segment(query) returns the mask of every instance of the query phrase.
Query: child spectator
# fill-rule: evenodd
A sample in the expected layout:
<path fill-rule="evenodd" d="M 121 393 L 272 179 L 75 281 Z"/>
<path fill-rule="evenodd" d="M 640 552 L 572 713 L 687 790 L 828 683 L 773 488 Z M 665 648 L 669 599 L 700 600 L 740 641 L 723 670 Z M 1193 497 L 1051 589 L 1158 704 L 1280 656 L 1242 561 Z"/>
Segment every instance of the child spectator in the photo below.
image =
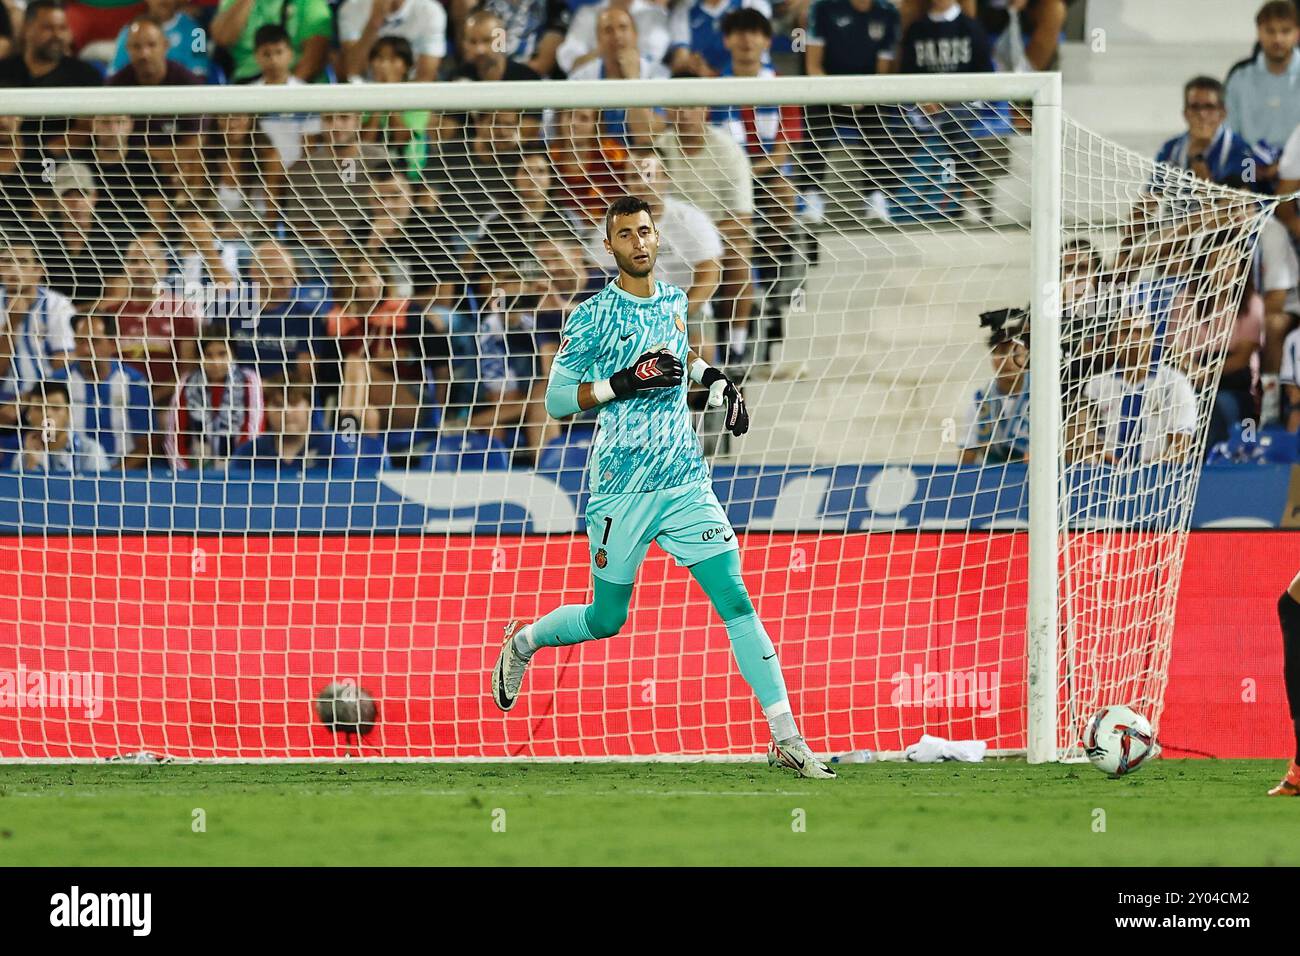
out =
<path fill-rule="evenodd" d="M 338 10 L 338 29 L 342 60 L 348 80 L 363 78 L 368 66 L 372 66 L 373 44 L 385 38 L 401 38 L 407 42 L 414 58 L 413 78 L 420 82 L 431 82 L 437 80 L 440 65 L 447 52 L 446 33 L 446 13 L 438 0 L 344 0 Z"/>
<path fill-rule="evenodd" d="M 333 478 L 350 477 L 379 471 L 385 463 L 383 438 L 377 433 L 376 419 L 364 410 L 349 408 L 343 430 L 329 433 L 315 430 L 310 388 L 273 382 L 267 389 L 266 431 L 241 443 L 234 449 L 228 471 L 234 475 L 248 475 L 254 479 L 275 480 L 282 477 L 300 476 L 317 469 Z"/>
<path fill-rule="evenodd" d="M 319 80 L 326 64 L 333 29 L 332 12 L 327 0 L 301 0 L 290 5 L 284 0 L 222 0 L 209 29 L 210 41 L 228 51 L 233 66 L 229 72 L 232 83 L 246 83 L 256 79 L 262 68 L 255 55 L 255 38 L 260 28 L 267 25 L 277 25 L 288 34 L 292 74 L 303 83 Z"/>
<path fill-rule="evenodd" d="M 281 113 L 260 116 L 258 120 L 259 128 L 273 147 L 280 161 L 279 167 L 271 166 L 276 178 L 266 188 L 274 195 L 283 170 L 295 164 L 303 153 L 305 137 L 319 134 L 321 127 L 319 114 L 303 113 Z M 254 85 L 301 85 L 304 81 L 290 71 L 293 53 L 289 35 L 283 27 L 276 24 L 267 24 L 256 30 L 254 56 L 262 73 Z"/>
<path fill-rule="evenodd" d="M 793 181 L 792 143 L 802 137 L 803 115 L 799 106 L 733 106 L 712 110 L 711 122 L 723 125 L 747 154 L 753 175 L 756 250 L 750 259 L 765 278 L 777 278 L 783 266 L 794 262 L 798 231 L 795 217 L 796 197 Z M 777 76 L 767 61 L 772 39 L 772 23 L 757 9 L 739 8 L 724 15 L 721 25 L 724 43 L 731 58 L 722 75 L 765 79 Z M 751 360 L 745 347 L 751 306 L 745 301 L 731 323 L 730 362 L 737 367 Z M 783 310 L 776 309 L 767 330 L 771 340 L 778 341 L 783 337 Z"/>
<path fill-rule="evenodd" d="M 404 170 L 411 180 L 421 179 L 428 159 L 431 124 L 438 124 L 440 115 L 428 110 L 408 110 L 401 112 L 373 113 L 364 118 L 365 139 L 383 147 L 396 167 Z M 384 36 L 371 46 L 369 57 L 369 75 L 375 83 L 402 83 L 410 79 L 414 64 L 414 56 L 410 42 L 404 38 Z"/>
<path fill-rule="evenodd" d="M 232 449 L 261 435 L 263 423 L 262 380 L 254 368 L 237 364 L 231 345 L 221 330 L 212 329 L 205 332 L 200 342 L 200 361 L 197 368 L 180 380 L 174 394 L 166 448 L 172 466 L 177 472 L 193 468 L 223 468 Z"/>
<path fill-rule="evenodd" d="M 78 316 L 75 322 L 76 360 L 50 376 L 49 381 L 63 383 L 69 397 L 74 432 L 98 445 L 106 456 L 109 468 L 127 470 L 148 468 L 153 428 L 153 408 L 148 385 L 141 373 L 121 362 L 117 356 L 115 331 L 107 315 Z"/>
<path fill-rule="evenodd" d="M 770 21 L 773 12 L 767 0 L 681 0 L 672 13 L 670 26 L 672 46 L 669 53 L 669 64 L 674 74 L 686 73 L 699 77 L 719 76 L 729 61 L 729 55 L 724 43 L 721 24 L 723 19 L 729 12 L 743 8 L 754 8 Z"/>
<path fill-rule="evenodd" d="M 104 451 L 91 439 L 77 432 L 73 424 L 67 384 L 57 381 L 49 381 L 38 385 L 24 397 L 21 448 L 10 457 L 9 470 L 25 473 L 70 476 L 94 476 L 111 468 Z"/>
<path fill-rule="evenodd" d="M 981 118 L 982 104 L 949 105 L 927 102 L 905 112 L 905 126 L 894 131 L 897 139 L 908 144 L 938 135 L 954 155 L 957 180 L 966 191 L 970 209 L 981 221 L 990 222 L 992 217 L 991 197 L 993 172 L 1005 164 L 1009 150 L 1004 141 L 990 135 Z M 907 28 L 903 38 L 899 71 L 905 74 L 945 74 L 975 72 L 994 72 L 991 46 L 980 22 L 964 14 L 958 0 L 929 0 L 929 14 L 918 19 Z"/>

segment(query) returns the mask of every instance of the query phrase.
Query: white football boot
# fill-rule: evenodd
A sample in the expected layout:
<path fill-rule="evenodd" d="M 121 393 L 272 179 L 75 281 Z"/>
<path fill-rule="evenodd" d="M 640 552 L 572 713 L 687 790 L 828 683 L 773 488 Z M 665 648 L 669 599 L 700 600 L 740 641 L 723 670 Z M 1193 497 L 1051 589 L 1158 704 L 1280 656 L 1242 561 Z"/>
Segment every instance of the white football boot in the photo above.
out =
<path fill-rule="evenodd" d="M 797 737 L 788 745 L 778 745 L 775 740 L 770 740 L 767 756 L 769 766 L 779 766 L 793 769 L 802 777 L 817 779 L 828 779 L 837 777 L 836 773 L 813 754 L 802 737 Z"/>
<path fill-rule="evenodd" d="M 520 689 L 529 661 L 518 654 L 513 643 L 514 636 L 526 623 L 522 620 L 511 620 L 505 630 L 505 640 L 500 654 L 491 675 L 491 686 L 494 702 L 504 712 L 511 710 L 517 701 Z"/>

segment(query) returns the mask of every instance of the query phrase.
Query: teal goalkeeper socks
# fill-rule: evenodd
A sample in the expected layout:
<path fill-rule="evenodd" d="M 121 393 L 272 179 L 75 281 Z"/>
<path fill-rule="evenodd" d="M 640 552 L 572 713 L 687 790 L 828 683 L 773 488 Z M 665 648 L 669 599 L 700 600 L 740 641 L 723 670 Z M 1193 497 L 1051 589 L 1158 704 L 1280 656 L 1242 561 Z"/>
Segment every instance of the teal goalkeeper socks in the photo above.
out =
<path fill-rule="evenodd" d="M 752 613 L 725 623 L 730 639 L 733 653 L 742 675 L 752 688 L 765 712 L 788 700 L 788 694 L 772 643 L 756 613 Z"/>
<path fill-rule="evenodd" d="M 614 584 L 594 576 L 594 599 L 590 605 L 562 605 L 518 632 L 514 639 L 515 650 L 523 657 L 530 657 L 537 648 L 545 646 L 565 646 L 613 636 L 619 632 L 626 620 L 632 592 L 632 585 Z"/>
<path fill-rule="evenodd" d="M 789 703 L 788 694 L 773 645 L 749 598 L 743 579 L 738 552 L 730 551 L 705 560 L 691 567 L 692 572 L 726 626 L 734 655 L 742 675 L 749 684 L 761 704 L 775 740 L 784 741 L 797 736 L 796 724 Z"/>

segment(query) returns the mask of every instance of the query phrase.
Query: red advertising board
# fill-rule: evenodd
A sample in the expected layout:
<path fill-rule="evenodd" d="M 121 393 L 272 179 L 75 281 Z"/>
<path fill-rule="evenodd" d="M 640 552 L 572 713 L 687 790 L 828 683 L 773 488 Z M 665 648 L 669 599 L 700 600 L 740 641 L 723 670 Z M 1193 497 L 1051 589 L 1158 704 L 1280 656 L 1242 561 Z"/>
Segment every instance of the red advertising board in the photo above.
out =
<path fill-rule="evenodd" d="M 99 757 L 143 749 L 179 757 L 328 757 L 341 755 L 469 757 L 759 753 L 766 745 L 766 726 L 731 658 L 727 633 L 687 574 L 654 548 L 642 571 L 626 631 L 614 639 L 540 653 L 518 707 L 506 717 L 491 704 L 485 685 L 505 621 L 588 599 L 587 541 L 578 537 L 83 537 L 0 540 L 0 757 Z M 1025 535 L 997 534 L 741 535 L 747 582 L 775 645 L 805 734 L 820 748 L 900 750 L 926 732 L 1014 749 L 1024 746 Z M 1161 737 L 1170 756 L 1283 757 L 1291 751 L 1275 600 L 1300 565 L 1300 537 L 1273 531 L 1193 533 L 1182 581 Z M 330 735 L 314 718 L 311 701 L 323 685 L 354 679 L 381 702 L 377 730 L 360 742 Z M 39 675 L 100 674 L 99 707 L 56 698 L 2 694 Z"/>

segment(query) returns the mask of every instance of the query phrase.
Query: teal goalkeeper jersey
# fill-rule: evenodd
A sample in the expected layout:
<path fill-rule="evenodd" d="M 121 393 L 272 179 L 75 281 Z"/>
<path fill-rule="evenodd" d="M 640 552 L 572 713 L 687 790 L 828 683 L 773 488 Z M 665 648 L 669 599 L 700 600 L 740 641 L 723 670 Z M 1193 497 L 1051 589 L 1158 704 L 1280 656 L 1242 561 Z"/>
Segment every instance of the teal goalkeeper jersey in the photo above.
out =
<path fill-rule="evenodd" d="M 698 437 L 692 425 L 686 402 L 687 381 L 677 387 L 646 390 L 602 405 L 597 417 L 597 429 L 588 464 L 588 487 L 592 494 L 656 491 L 710 478 Z M 627 293 L 613 281 L 574 310 L 566 321 L 555 363 L 584 382 L 598 381 L 634 364 L 637 358 L 653 347 L 665 346 L 686 365 L 689 343 L 686 324 L 687 296 L 680 288 L 656 280 L 654 296 L 643 299 Z"/>

